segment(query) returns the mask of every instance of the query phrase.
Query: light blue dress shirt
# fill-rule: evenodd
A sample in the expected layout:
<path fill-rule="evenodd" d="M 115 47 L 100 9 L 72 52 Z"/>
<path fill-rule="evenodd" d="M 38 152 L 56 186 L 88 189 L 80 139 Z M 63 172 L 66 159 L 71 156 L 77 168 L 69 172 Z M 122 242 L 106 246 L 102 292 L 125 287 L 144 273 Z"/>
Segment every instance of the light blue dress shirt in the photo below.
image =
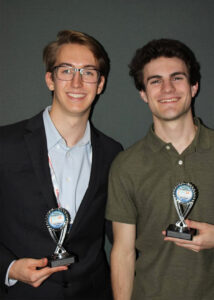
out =
<path fill-rule="evenodd" d="M 87 124 L 86 129 L 83 137 L 71 148 L 67 146 L 65 141 L 54 125 L 50 117 L 49 112 L 51 107 L 47 107 L 43 113 L 43 117 L 47 142 L 47 146 L 49 158 L 50 158 L 59 191 L 58 205 L 68 210 L 70 214 L 72 222 L 74 221 L 76 214 L 88 187 L 91 169 L 92 157 L 92 151 L 90 133 L 90 125 L 88 121 Z"/>

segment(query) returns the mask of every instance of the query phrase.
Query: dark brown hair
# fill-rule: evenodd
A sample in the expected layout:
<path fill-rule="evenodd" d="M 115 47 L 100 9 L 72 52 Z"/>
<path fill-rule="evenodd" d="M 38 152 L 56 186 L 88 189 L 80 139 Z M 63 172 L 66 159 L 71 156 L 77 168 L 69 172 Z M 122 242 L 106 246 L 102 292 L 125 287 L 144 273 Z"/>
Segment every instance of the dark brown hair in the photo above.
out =
<path fill-rule="evenodd" d="M 129 66 L 130 70 L 129 75 L 134 78 L 135 85 L 138 90 L 145 90 L 143 68 L 144 70 L 144 66 L 152 60 L 161 57 L 167 57 L 169 58 L 176 57 L 182 60 L 186 65 L 188 70 L 189 76 L 189 81 L 191 85 L 195 85 L 197 82 L 200 83 L 200 77 L 201 79 L 200 70 L 200 66 L 194 54 L 191 49 L 181 42 L 177 40 L 169 39 L 160 39 L 158 40 L 153 40 L 141 48 L 137 50 Z"/>

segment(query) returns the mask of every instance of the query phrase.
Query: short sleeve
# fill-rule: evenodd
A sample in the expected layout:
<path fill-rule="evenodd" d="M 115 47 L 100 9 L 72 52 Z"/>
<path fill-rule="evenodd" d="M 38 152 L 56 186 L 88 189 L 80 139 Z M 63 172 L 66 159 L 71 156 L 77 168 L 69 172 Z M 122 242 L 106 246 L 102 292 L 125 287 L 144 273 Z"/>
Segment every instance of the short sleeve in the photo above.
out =
<path fill-rule="evenodd" d="M 119 155 L 112 164 L 109 175 L 108 196 L 106 211 L 106 218 L 112 221 L 130 224 L 136 224 L 137 212 L 134 200 L 134 185 L 132 181 L 132 178 L 128 171 L 129 169 L 128 165 L 124 163 L 123 159 L 123 155 L 119 154 Z"/>

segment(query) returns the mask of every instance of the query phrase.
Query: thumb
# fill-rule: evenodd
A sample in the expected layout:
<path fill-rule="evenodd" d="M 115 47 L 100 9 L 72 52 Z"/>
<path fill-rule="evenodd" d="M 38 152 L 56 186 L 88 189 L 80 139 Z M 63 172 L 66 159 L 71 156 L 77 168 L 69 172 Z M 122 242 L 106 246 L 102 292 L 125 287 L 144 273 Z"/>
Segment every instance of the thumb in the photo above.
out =
<path fill-rule="evenodd" d="M 42 268 L 46 266 L 47 266 L 48 261 L 47 258 L 43 258 L 41 259 L 37 259 L 36 261 L 36 265 L 37 267 Z"/>
<path fill-rule="evenodd" d="M 201 230 L 202 228 L 203 230 L 203 224 L 205 223 L 199 222 L 198 222 L 191 220 L 188 219 L 186 220 L 185 221 L 188 227 L 195 229 Z"/>

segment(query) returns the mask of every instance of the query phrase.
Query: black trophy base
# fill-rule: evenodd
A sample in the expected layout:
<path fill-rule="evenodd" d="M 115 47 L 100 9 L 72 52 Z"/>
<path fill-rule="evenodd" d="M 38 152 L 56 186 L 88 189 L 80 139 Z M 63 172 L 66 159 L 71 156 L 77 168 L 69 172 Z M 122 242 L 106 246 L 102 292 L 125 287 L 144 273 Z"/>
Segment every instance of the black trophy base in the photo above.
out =
<path fill-rule="evenodd" d="M 59 258 L 54 255 L 50 257 L 48 257 L 48 266 L 52 268 L 52 267 L 65 266 L 69 265 L 74 263 L 75 261 L 76 260 L 74 255 L 71 255 L 63 258 Z"/>
<path fill-rule="evenodd" d="M 166 235 L 167 237 L 171 237 L 181 239 L 188 240 L 192 240 L 193 236 L 196 235 L 196 229 L 188 228 L 186 228 L 182 229 L 174 224 L 170 224 L 166 230 Z"/>

